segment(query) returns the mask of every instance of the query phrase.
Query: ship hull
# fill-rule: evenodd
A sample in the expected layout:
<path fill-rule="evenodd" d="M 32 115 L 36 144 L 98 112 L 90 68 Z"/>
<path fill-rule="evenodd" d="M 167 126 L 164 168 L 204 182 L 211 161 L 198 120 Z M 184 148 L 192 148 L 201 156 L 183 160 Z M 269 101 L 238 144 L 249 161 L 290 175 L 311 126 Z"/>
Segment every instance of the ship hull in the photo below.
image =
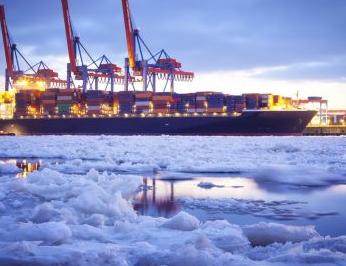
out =
<path fill-rule="evenodd" d="M 0 130 L 18 135 L 60 135 L 64 134 L 75 135 L 98 135 L 102 134 L 107 135 L 175 135 L 300 135 L 316 113 L 315 111 L 246 111 L 238 116 L 191 116 L 147 117 L 127 117 L 121 116 L 117 117 L 95 118 L 43 118 L 0 120 Z"/>

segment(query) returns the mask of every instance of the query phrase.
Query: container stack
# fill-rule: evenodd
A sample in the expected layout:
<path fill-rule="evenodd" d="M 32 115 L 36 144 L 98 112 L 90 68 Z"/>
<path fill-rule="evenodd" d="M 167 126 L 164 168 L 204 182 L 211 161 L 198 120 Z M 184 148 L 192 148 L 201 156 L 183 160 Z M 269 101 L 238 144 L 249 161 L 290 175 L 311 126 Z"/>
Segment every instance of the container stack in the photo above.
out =
<path fill-rule="evenodd" d="M 16 117 L 25 116 L 31 116 L 40 115 L 40 96 L 41 92 L 38 90 L 22 90 L 15 94 L 15 104 L 16 102 L 15 111 L 15 115 Z"/>
<path fill-rule="evenodd" d="M 151 113 L 153 110 L 152 97 L 153 93 L 151 92 L 136 92 L 135 95 L 135 112 L 139 114 L 144 113 Z"/>
<path fill-rule="evenodd" d="M 196 95 L 196 112 L 201 113 L 206 112 L 208 107 L 207 96 L 208 93 L 204 92 L 197 92 Z"/>
<path fill-rule="evenodd" d="M 153 113 L 170 113 L 172 110 L 174 113 L 174 97 L 169 93 L 156 93 L 156 94 L 152 96 L 153 109 Z"/>
<path fill-rule="evenodd" d="M 293 101 L 291 97 L 284 97 L 285 108 L 291 108 L 293 104 Z"/>
<path fill-rule="evenodd" d="M 68 115 L 76 112 L 72 108 L 80 104 L 81 99 L 81 95 L 79 90 L 67 89 L 60 89 L 57 95 L 57 104 L 58 114 L 61 115 Z"/>
<path fill-rule="evenodd" d="M 110 114 L 115 115 L 113 114 L 118 114 L 119 112 L 119 104 L 118 99 L 115 92 L 109 92 L 107 96 L 108 101 L 110 106 Z"/>
<path fill-rule="evenodd" d="M 180 112 L 185 113 L 185 112 L 189 113 L 193 113 L 196 112 L 196 94 L 194 93 L 190 93 L 188 94 L 181 94 L 179 103 L 177 105 L 177 111 Z"/>
<path fill-rule="evenodd" d="M 87 115 L 89 116 L 105 114 L 110 108 L 109 95 L 107 92 L 103 91 L 94 90 L 90 90 L 85 93 L 85 99 L 87 111 Z"/>
<path fill-rule="evenodd" d="M 206 95 L 207 107 L 206 111 L 210 113 L 220 113 L 224 111 L 224 95 L 221 93 L 210 93 Z"/>
<path fill-rule="evenodd" d="M 57 95 L 59 91 L 59 89 L 49 89 L 45 91 L 44 91 L 41 96 L 41 102 L 44 116 L 45 115 L 52 115 L 56 114 L 57 110 Z"/>
<path fill-rule="evenodd" d="M 118 104 L 119 109 L 119 113 L 123 113 L 121 114 L 128 113 L 132 113 L 134 105 L 135 105 L 135 96 L 133 92 L 127 91 L 121 91 L 116 94 L 116 101 Z"/>
<path fill-rule="evenodd" d="M 259 105 L 259 98 L 260 94 L 256 93 L 252 93 L 254 94 L 243 94 L 244 97 L 245 95 L 246 105 L 246 109 L 251 110 L 253 110 L 258 109 Z"/>
<path fill-rule="evenodd" d="M 14 102 L 13 94 L 12 94 L 8 92 L 0 92 L 0 119 L 9 119 L 13 118 L 14 108 L 15 107 Z"/>
<path fill-rule="evenodd" d="M 241 113 L 246 107 L 246 101 L 244 96 L 242 95 L 229 95 L 225 97 L 227 109 L 227 112 L 234 113 L 232 112 Z"/>
<path fill-rule="evenodd" d="M 282 96 L 278 95 L 273 95 L 273 105 L 276 106 L 281 106 L 283 104 L 283 100 Z"/>
<path fill-rule="evenodd" d="M 259 102 L 258 106 L 259 108 L 270 109 L 274 104 L 273 95 L 269 94 L 261 94 L 259 97 Z"/>

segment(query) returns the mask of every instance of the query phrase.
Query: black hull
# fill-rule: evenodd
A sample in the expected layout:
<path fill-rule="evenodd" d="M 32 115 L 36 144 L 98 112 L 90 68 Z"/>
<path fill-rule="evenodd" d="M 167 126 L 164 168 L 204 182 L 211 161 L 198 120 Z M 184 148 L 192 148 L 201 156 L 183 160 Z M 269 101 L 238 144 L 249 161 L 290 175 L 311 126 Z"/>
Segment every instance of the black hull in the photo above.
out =
<path fill-rule="evenodd" d="M 174 116 L 166 117 L 139 117 L 81 118 L 50 118 L 22 119 L 0 120 L 0 130 L 18 135 L 60 135 L 64 134 L 79 135 L 98 135 L 102 134 L 109 135 L 160 135 L 164 134 L 169 135 L 300 135 L 316 113 L 315 111 L 245 111 L 239 116 L 183 116 L 178 117 Z"/>

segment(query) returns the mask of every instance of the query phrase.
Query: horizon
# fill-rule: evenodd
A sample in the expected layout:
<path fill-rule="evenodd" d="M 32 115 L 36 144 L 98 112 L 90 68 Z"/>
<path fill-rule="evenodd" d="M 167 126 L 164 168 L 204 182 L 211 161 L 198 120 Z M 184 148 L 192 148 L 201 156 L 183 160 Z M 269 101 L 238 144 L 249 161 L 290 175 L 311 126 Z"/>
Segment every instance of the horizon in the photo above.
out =
<path fill-rule="evenodd" d="M 212 90 L 234 94 L 252 92 L 281 94 L 287 96 L 296 97 L 298 91 L 301 98 L 312 96 L 321 96 L 328 100 L 331 109 L 346 109 L 346 93 L 342 90 L 346 88 L 346 37 L 343 31 L 346 25 L 346 2 L 341 0 L 325 1 L 321 0 L 293 1 L 257 0 L 233 1 L 223 0 L 201 5 L 199 1 L 193 0 L 186 3 L 181 0 L 176 0 L 174 4 L 157 0 L 152 0 L 144 2 L 131 1 L 132 12 L 134 19 L 144 38 L 155 51 L 164 48 L 171 55 L 183 63 L 183 70 L 196 72 L 196 79 L 191 83 L 178 83 L 176 92 L 186 92 Z M 5 6 L 6 17 L 11 37 L 32 64 L 42 60 L 59 73 L 61 78 L 65 78 L 66 66 L 68 59 L 64 28 L 60 1 L 32 0 L 34 1 L 4 0 L 0 2 Z M 80 35 L 90 52 L 94 55 L 107 54 L 117 65 L 122 66 L 127 53 L 120 1 L 108 0 L 101 5 L 92 1 L 81 9 L 82 0 L 70 0 L 71 17 L 76 33 Z M 5 86 L 3 74 L 5 67 L 4 53 L 0 52 L 1 85 Z M 162 13 L 166 15 L 157 16 Z"/>

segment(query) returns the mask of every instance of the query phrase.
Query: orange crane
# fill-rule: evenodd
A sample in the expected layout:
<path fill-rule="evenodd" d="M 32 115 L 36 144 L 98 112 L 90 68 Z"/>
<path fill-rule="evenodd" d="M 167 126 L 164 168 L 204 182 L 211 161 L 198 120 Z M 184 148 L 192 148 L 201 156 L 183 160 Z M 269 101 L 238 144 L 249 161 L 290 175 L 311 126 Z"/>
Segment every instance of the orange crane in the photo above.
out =
<path fill-rule="evenodd" d="M 58 74 L 48 67 L 45 63 L 41 61 L 35 65 L 31 65 L 29 62 L 18 49 L 16 44 L 11 42 L 9 33 L 6 21 L 5 10 L 4 6 L 0 4 L 0 21 L 6 62 L 5 81 L 5 90 L 8 91 L 10 87 L 14 83 L 19 82 L 23 85 L 29 84 L 32 89 L 38 86 L 41 90 L 47 88 L 51 86 L 55 86 L 59 87 L 65 85 L 67 82 L 58 78 Z M 23 61 L 29 70 L 23 71 L 19 60 Z M 45 86 L 41 87 L 44 82 Z"/>
<path fill-rule="evenodd" d="M 95 60 L 93 58 L 81 42 L 80 37 L 74 35 L 69 9 L 68 0 L 61 0 L 62 5 L 65 28 L 67 45 L 69 57 L 69 62 L 67 66 L 67 85 L 69 89 L 73 83 L 72 74 L 73 73 L 76 80 L 82 80 L 82 88 L 84 93 L 88 89 L 92 89 L 99 90 L 99 82 L 105 83 L 105 89 L 107 89 L 109 85 L 112 92 L 114 91 L 114 84 L 122 84 L 124 81 L 124 77 L 121 73 L 122 69 L 115 64 L 114 64 L 104 55 Z"/>
<path fill-rule="evenodd" d="M 132 22 L 129 0 L 122 0 L 122 5 L 126 37 L 128 53 L 128 57 L 125 61 L 125 90 L 128 90 L 128 83 L 131 69 L 134 75 L 143 77 L 143 90 L 146 91 L 151 87 L 154 92 L 156 91 L 156 78 L 161 79 L 166 81 L 164 88 L 164 92 L 170 82 L 170 90 L 172 94 L 174 91 L 174 81 L 191 81 L 194 77 L 194 73 L 181 70 L 182 64 L 175 59 L 170 57 L 167 52 L 163 49 L 156 53 L 152 53 L 148 46 L 141 37 L 138 29 L 133 29 L 133 20 Z M 137 48 L 139 52 L 137 56 Z"/>

